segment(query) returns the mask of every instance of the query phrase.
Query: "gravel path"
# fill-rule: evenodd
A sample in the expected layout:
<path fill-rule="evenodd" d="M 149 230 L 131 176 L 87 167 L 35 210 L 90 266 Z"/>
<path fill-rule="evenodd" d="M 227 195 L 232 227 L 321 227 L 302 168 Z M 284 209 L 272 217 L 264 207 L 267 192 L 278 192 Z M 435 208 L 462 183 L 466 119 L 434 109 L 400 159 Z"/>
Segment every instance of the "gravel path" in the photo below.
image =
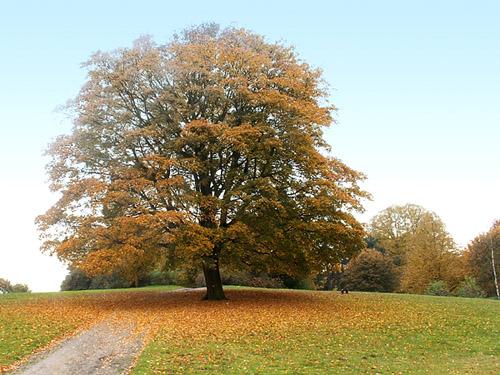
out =
<path fill-rule="evenodd" d="M 93 374 L 112 375 L 125 373 L 142 347 L 143 341 L 143 336 L 134 334 L 134 327 L 130 325 L 117 325 L 108 321 L 104 321 L 81 333 L 61 343 L 54 349 L 36 356 L 24 366 L 13 373 L 17 375 L 80 375 Z"/>
<path fill-rule="evenodd" d="M 97 324 L 85 331 L 60 343 L 54 348 L 35 355 L 25 364 L 11 374 L 16 375 L 88 375 L 92 374 L 105 375 L 123 374 L 127 372 L 144 344 L 144 333 L 137 334 L 133 323 L 126 324 L 110 318 L 110 319 Z M 207 289 L 203 288 L 182 288 L 164 293 L 187 292 L 195 292 Z"/>

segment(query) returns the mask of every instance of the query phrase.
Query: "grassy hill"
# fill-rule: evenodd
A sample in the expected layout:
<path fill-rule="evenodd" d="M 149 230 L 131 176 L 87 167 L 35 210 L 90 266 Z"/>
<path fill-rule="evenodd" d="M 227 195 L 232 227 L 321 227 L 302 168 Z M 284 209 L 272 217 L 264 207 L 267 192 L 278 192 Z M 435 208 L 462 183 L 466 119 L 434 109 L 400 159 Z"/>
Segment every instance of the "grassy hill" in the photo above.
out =
<path fill-rule="evenodd" d="M 135 322 L 139 330 L 147 334 L 146 344 L 133 370 L 133 374 L 177 373 L 272 374 L 378 373 L 443 374 L 495 374 L 500 372 L 500 302 L 491 300 L 392 294 L 356 293 L 344 295 L 334 292 L 322 292 L 233 288 L 227 289 L 228 301 L 218 302 L 200 301 L 203 291 L 171 292 L 171 288 L 160 287 L 118 291 L 74 292 L 0 296 L 0 369 L 5 369 L 34 351 L 103 319 Z"/>

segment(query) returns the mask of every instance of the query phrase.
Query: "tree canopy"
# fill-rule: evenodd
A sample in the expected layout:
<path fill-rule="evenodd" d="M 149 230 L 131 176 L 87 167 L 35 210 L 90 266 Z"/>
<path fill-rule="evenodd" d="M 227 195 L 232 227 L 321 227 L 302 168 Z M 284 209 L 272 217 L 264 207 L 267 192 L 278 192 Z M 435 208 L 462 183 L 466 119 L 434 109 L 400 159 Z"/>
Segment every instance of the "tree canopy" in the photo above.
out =
<path fill-rule="evenodd" d="M 185 30 L 164 45 L 158 45 L 148 38 L 141 38 L 130 48 L 95 53 L 86 64 L 88 78 L 77 97 L 69 104 L 74 120 L 73 132 L 55 139 L 48 151 L 51 161 L 48 167 L 52 190 L 61 193 L 59 201 L 37 220 L 44 239 L 44 250 L 89 273 L 119 272 L 132 279 L 159 260 L 199 266 L 204 271 L 209 299 L 224 299 L 219 272 L 219 263 L 270 273 L 294 275 L 317 269 L 361 248 L 363 229 L 353 216 L 353 212 L 362 210 L 361 199 L 368 195 L 357 186 L 363 176 L 335 158 L 326 156 L 329 149 L 323 137 L 323 129 L 331 124 L 334 106 L 328 103 L 326 86 L 319 71 L 300 60 L 291 47 L 266 42 L 263 37 L 242 29 L 231 28 L 223 29 L 211 24 Z"/>
<path fill-rule="evenodd" d="M 375 246 L 384 252 L 396 258 L 397 262 L 403 262 L 410 238 L 415 234 L 423 217 L 429 213 L 423 207 L 413 204 L 398 206 L 397 205 L 386 208 L 373 217 L 370 223 L 369 231 L 372 240 L 376 240 Z"/>
<path fill-rule="evenodd" d="M 483 288 L 489 296 L 498 296 L 498 278 L 500 274 L 500 220 L 496 220 L 488 232 L 478 235 L 468 246 L 465 255 L 469 273 L 475 278 L 481 288 Z"/>
<path fill-rule="evenodd" d="M 455 288 L 461 280 L 464 271 L 461 257 L 459 255 L 455 242 L 447 231 L 445 226 L 441 219 L 433 212 L 427 212 L 421 219 L 417 228 L 412 236 L 408 238 L 406 256 L 406 260 L 401 281 L 401 286 L 402 290 L 413 293 L 424 293 L 431 282 L 438 280 L 444 280 L 451 289 Z"/>
<path fill-rule="evenodd" d="M 436 213 L 414 204 L 408 204 L 400 206 L 392 206 L 382 211 L 373 218 L 370 224 L 370 239 L 374 246 L 392 257 L 399 270 L 401 276 L 400 284 L 401 290 L 414 293 L 424 293 L 431 282 L 437 280 L 445 280 L 451 288 L 456 287 L 463 276 L 464 270 L 463 260 L 458 254 L 455 242 L 447 231 L 445 225 Z"/>

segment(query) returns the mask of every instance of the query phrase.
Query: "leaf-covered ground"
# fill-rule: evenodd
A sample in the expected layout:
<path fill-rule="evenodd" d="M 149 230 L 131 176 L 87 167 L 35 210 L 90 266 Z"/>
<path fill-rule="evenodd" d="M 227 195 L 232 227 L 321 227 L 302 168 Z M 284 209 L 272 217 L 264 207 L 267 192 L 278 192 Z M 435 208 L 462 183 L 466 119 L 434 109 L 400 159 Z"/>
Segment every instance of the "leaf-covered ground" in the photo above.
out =
<path fill-rule="evenodd" d="M 114 316 L 118 317 L 126 313 L 129 301 L 133 300 L 136 293 L 145 296 L 171 290 L 178 287 L 151 287 L 134 290 L 126 289 L 52 293 L 25 293 L 0 295 L 0 373 L 7 370 L 35 351 L 45 348 L 65 337 L 87 328 L 100 320 Z"/>
<path fill-rule="evenodd" d="M 149 339 L 132 372 L 136 374 L 194 373 L 235 374 L 323 374 L 327 373 L 414 374 L 495 374 L 500 372 L 500 302 L 489 300 L 386 294 L 358 293 L 343 295 L 333 292 L 317 292 L 247 289 L 234 288 L 227 291 L 229 301 L 217 302 L 201 301 L 202 291 L 190 292 L 165 292 L 158 290 L 135 292 L 90 294 L 55 297 L 39 297 L 11 303 L 0 302 L 0 315 L 3 323 L 5 310 L 13 316 L 21 315 L 26 318 L 21 306 L 46 318 L 51 332 L 67 332 L 69 326 L 80 327 L 104 317 L 123 320 L 132 319 L 147 334 Z M 17 329 L 7 320 L 7 329 L 0 330 L 0 339 L 6 338 L 16 347 L 42 331 L 31 314 L 31 320 L 18 320 Z M 12 362 L 12 354 L 0 350 L 0 364 Z M 25 350 L 16 354 L 15 360 L 30 351 L 25 345 Z M 54 308 L 57 314 L 44 312 Z"/>

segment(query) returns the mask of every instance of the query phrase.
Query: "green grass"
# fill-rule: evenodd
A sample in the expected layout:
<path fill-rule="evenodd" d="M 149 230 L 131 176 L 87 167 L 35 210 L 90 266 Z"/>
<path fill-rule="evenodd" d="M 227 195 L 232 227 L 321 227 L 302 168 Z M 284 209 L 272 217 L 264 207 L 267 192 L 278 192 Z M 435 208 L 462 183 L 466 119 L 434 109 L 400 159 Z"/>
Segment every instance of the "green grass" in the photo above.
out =
<path fill-rule="evenodd" d="M 100 316 L 99 306 L 93 302 L 96 297 L 101 296 L 118 295 L 126 292 L 130 294 L 146 292 L 177 290 L 178 286 L 152 286 L 141 288 L 76 291 L 41 293 L 18 293 L 0 294 L 0 372 L 16 362 L 27 356 L 37 349 L 47 346 L 51 341 L 72 333 L 79 328 L 90 324 Z"/>
<path fill-rule="evenodd" d="M 7 366 L 21 359 L 35 350 L 46 345 L 55 338 L 75 329 L 76 325 L 71 322 L 66 323 L 59 321 L 48 321 L 41 324 L 23 315 L 15 316 L 0 316 L 0 373 L 3 366 Z"/>
<path fill-rule="evenodd" d="M 66 297 L 87 295 L 107 293 L 113 293 L 155 291 L 168 291 L 181 288 L 180 286 L 172 285 L 152 285 L 154 286 L 149 286 L 134 288 L 104 289 L 83 290 L 73 291 L 49 292 L 23 293 L 12 293 L 0 294 L 0 304 L 10 301 L 15 301 L 35 299 L 56 298 L 62 298 Z"/>
<path fill-rule="evenodd" d="M 489 300 L 372 293 L 355 293 L 342 300 L 335 294 L 331 299 L 318 296 L 318 304 L 332 303 L 331 323 L 327 320 L 317 324 L 295 324 L 291 322 L 280 331 L 266 330 L 249 331 L 219 338 L 209 336 L 203 340 L 177 340 L 166 333 L 167 327 L 146 347 L 132 374 L 174 373 L 207 374 L 391 374 L 500 374 L 500 302 Z M 348 312 L 338 317 L 334 304 L 341 302 Z M 376 318 L 375 324 L 370 323 L 371 317 L 381 312 L 392 315 L 387 319 Z M 343 323 L 334 321 L 343 318 Z M 309 319 L 315 319 L 313 312 Z"/>
<path fill-rule="evenodd" d="M 162 293 L 177 286 L 128 289 L 1 295 L 0 300 L 0 372 L 37 349 L 44 347 L 52 341 L 115 313 L 134 319 L 153 333 L 133 370 L 133 374 L 396 374 L 500 374 L 500 302 L 495 300 L 370 293 L 351 293 L 347 296 L 334 292 L 290 291 L 232 287 L 227 288 L 228 301 L 214 302 L 201 301 L 202 291 L 187 293 Z"/>

